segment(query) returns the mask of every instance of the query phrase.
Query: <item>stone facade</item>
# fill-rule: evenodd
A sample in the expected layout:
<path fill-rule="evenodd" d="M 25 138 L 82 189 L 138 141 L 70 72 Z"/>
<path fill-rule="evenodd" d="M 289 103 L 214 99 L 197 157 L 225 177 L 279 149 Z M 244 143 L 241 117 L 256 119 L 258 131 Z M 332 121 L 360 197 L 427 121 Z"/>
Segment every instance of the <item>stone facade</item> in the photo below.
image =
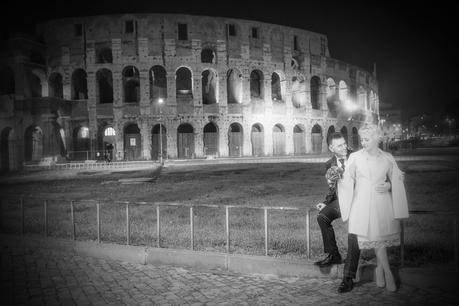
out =
<path fill-rule="evenodd" d="M 183 15 L 136 14 L 132 15 L 112 15 L 54 20 L 36 26 L 43 39 L 22 38 L 8 41 L 8 51 L 1 58 L 0 126 L 2 147 L 2 170 L 16 169 L 25 162 L 47 159 L 96 159 L 108 152 L 113 160 L 141 160 L 158 159 L 161 133 L 164 158 L 197 158 L 209 156 L 296 155 L 327 152 L 326 135 L 332 130 L 345 132 L 351 145 L 358 145 L 356 130 L 364 121 L 377 121 L 379 105 L 376 76 L 356 66 L 329 57 L 327 36 L 305 30 L 247 20 Z"/>

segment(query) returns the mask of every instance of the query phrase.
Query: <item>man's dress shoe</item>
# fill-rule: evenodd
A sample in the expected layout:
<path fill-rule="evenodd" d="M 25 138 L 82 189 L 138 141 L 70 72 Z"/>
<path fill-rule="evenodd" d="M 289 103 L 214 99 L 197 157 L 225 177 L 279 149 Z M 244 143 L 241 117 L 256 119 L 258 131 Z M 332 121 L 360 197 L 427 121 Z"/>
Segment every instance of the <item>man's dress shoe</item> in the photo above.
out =
<path fill-rule="evenodd" d="M 340 254 L 338 253 L 336 254 L 330 254 L 323 260 L 317 263 L 318 266 L 321 267 L 325 267 L 330 266 L 334 264 L 340 264 L 342 263 L 342 259 Z"/>
<path fill-rule="evenodd" d="M 340 285 L 339 284 L 338 291 L 339 293 L 343 293 L 350 292 L 353 288 L 354 284 L 352 278 L 344 278 Z"/>

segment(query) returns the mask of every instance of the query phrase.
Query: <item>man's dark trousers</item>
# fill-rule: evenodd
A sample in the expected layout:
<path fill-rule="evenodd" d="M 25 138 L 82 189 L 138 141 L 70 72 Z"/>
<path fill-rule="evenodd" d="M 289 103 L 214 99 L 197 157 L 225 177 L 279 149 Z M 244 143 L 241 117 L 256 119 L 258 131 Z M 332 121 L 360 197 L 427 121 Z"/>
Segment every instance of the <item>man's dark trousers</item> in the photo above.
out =
<path fill-rule="evenodd" d="M 343 272 L 343 278 L 350 278 L 354 279 L 356 277 L 356 273 L 358 266 L 360 254 L 360 251 L 358 243 L 357 235 L 350 233 L 348 235 L 348 250 Z"/>
<path fill-rule="evenodd" d="M 317 216 L 317 220 L 322 233 L 324 248 L 324 252 L 330 254 L 334 255 L 335 254 L 339 254 L 334 231 L 333 227 L 331 223 L 336 219 L 341 217 L 340 213 L 338 200 L 334 200 L 322 209 Z"/>

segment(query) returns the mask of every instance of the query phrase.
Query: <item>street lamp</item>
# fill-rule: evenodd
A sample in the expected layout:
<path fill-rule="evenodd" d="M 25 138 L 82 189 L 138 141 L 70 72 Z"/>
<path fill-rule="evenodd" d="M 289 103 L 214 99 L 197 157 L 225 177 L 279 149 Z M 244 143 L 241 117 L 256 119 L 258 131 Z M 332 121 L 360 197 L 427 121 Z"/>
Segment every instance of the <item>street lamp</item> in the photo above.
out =
<path fill-rule="evenodd" d="M 159 156 L 159 160 L 161 165 L 163 165 L 163 159 L 162 138 L 162 105 L 164 101 L 162 98 L 159 98 L 158 101 L 160 114 L 159 123 L 160 121 L 159 132 L 159 151 L 160 149 Z"/>

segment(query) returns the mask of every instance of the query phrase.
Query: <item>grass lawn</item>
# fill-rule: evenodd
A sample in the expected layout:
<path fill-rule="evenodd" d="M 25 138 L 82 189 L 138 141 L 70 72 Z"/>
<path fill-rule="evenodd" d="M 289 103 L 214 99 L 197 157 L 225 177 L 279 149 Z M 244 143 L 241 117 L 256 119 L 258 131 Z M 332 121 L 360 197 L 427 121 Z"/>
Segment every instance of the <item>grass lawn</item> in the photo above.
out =
<path fill-rule="evenodd" d="M 120 201 L 167 202 L 185 204 L 210 204 L 220 206 L 215 208 L 194 207 L 195 250 L 226 251 L 225 220 L 225 205 L 238 206 L 230 209 L 231 253 L 264 255 L 264 211 L 246 207 L 279 206 L 301 208 L 297 211 L 278 210 L 269 212 L 269 255 L 277 257 L 306 258 L 306 210 L 323 199 L 327 189 L 324 176 L 324 165 L 311 163 L 281 163 L 277 164 L 261 164 L 178 166 L 170 165 L 161 169 L 152 169 L 88 171 L 67 170 L 59 172 L 43 171 L 29 175 L 20 174 L 0 180 L 0 194 L 17 198 L 13 200 L 3 199 L 2 204 L 4 231 L 18 233 L 20 229 L 20 211 L 17 199 L 19 195 L 25 196 L 25 230 L 29 233 L 42 233 L 44 221 L 43 212 L 43 200 L 26 198 L 39 197 L 48 199 L 48 217 L 49 235 L 60 237 L 71 237 L 70 200 L 81 200 L 90 199 L 104 201 L 101 205 L 101 239 L 106 242 L 126 243 L 126 226 L 125 205 L 114 203 Z M 420 161 L 400 162 L 399 166 L 406 172 L 406 183 L 410 209 L 459 212 L 459 192 L 456 187 L 459 180 L 459 164 L 455 161 Z M 406 264 L 411 265 L 421 265 L 429 263 L 447 263 L 454 259 L 452 220 L 450 216 L 412 215 L 406 224 Z M 160 209 L 161 223 L 161 246 L 173 248 L 190 248 L 190 213 L 188 207 L 167 206 Z M 134 205 L 130 210 L 131 245 L 156 245 L 156 205 Z M 85 240 L 96 239 L 96 209 L 94 204 L 75 203 L 75 214 L 77 239 Z M 311 252 L 314 259 L 322 256 L 322 240 L 314 211 L 311 215 Z M 346 248 L 346 227 L 341 220 L 336 220 L 334 224 L 338 245 L 345 255 Z M 117 179 L 153 177 L 154 181 L 137 184 L 120 184 Z M 390 251 L 395 264 L 398 260 L 398 248 Z M 373 256 L 371 252 L 365 252 L 362 257 L 369 258 Z"/>

